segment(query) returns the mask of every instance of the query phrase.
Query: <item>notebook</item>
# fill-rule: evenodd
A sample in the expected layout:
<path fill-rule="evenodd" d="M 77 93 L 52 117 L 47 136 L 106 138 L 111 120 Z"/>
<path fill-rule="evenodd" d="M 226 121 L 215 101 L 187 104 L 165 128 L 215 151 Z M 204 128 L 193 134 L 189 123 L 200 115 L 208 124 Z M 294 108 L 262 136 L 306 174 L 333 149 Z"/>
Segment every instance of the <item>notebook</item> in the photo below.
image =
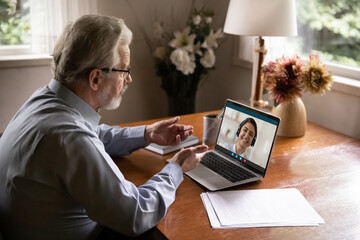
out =
<path fill-rule="evenodd" d="M 193 135 L 191 135 L 185 140 L 180 142 L 180 144 L 172 146 L 165 146 L 152 143 L 145 147 L 145 149 L 155 152 L 159 154 L 164 155 L 177 150 L 187 147 L 197 144 L 199 142 L 199 138 Z"/>
<path fill-rule="evenodd" d="M 225 101 L 224 112 L 218 134 L 214 150 L 208 151 L 196 168 L 185 173 L 190 177 L 211 191 L 214 191 L 251 182 L 260 180 L 265 177 L 266 172 L 275 140 L 277 131 L 280 121 L 278 117 L 229 99 Z"/>

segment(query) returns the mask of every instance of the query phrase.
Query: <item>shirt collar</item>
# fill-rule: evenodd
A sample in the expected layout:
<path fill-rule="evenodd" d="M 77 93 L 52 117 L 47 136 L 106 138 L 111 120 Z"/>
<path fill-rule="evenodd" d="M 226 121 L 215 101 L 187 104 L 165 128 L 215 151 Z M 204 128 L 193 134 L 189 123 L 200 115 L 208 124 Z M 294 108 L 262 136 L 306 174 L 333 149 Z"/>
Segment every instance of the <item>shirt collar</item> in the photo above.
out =
<path fill-rule="evenodd" d="M 50 89 L 52 91 L 68 105 L 73 108 L 77 110 L 83 117 L 86 120 L 92 125 L 95 130 L 98 125 L 101 118 L 99 114 L 84 101 L 77 95 L 74 93 L 69 89 L 54 79 L 51 79 L 51 80 L 48 86 Z"/>

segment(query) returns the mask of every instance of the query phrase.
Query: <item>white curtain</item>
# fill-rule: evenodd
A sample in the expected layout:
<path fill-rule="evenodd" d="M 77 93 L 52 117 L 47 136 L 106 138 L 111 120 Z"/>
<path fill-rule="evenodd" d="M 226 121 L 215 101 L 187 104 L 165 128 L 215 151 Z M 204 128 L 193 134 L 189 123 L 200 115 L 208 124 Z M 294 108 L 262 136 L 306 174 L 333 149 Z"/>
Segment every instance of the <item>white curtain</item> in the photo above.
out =
<path fill-rule="evenodd" d="M 57 40 L 65 26 L 70 22 L 85 14 L 96 14 L 97 11 L 96 0 L 30 0 L 30 14 L 31 36 L 31 51 L 34 53 L 38 53 L 51 54 Z"/>
<path fill-rule="evenodd" d="M 265 65 L 268 61 L 272 61 L 278 58 L 283 56 L 288 56 L 290 57 L 296 54 L 297 50 L 288 40 L 288 38 L 284 37 L 263 37 L 265 41 L 265 48 L 267 49 L 267 53 L 264 60 Z M 238 55 L 239 59 L 245 61 L 252 62 L 255 57 L 254 54 L 258 54 L 254 50 L 255 42 L 257 37 L 247 36 L 241 36 L 239 40 L 239 50 Z"/>

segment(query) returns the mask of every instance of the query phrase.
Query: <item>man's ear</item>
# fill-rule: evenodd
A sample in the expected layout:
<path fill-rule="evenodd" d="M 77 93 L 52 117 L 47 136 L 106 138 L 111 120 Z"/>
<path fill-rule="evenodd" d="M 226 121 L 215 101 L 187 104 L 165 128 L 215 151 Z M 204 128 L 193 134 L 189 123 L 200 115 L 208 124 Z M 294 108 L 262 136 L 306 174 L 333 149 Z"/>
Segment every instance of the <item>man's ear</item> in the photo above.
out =
<path fill-rule="evenodd" d="M 96 68 L 91 70 L 88 76 L 88 82 L 90 87 L 93 91 L 97 91 L 99 88 L 99 84 L 100 86 L 102 79 L 103 81 L 103 76 L 101 70 Z"/>

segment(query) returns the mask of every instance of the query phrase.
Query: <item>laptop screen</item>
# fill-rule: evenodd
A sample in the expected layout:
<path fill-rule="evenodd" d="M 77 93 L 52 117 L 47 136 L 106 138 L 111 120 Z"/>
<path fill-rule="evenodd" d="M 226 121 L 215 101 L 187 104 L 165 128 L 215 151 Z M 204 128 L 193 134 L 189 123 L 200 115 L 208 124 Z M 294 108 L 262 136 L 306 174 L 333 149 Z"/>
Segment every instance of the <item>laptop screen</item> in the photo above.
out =
<path fill-rule="evenodd" d="M 249 167 L 253 170 L 264 176 L 267 168 L 277 131 L 280 119 L 277 117 L 272 115 L 238 103 L 231 100 L 227 100 L 225 106 L 224 114 L 219 131 L 215 148 L 235 160 Z"/>

